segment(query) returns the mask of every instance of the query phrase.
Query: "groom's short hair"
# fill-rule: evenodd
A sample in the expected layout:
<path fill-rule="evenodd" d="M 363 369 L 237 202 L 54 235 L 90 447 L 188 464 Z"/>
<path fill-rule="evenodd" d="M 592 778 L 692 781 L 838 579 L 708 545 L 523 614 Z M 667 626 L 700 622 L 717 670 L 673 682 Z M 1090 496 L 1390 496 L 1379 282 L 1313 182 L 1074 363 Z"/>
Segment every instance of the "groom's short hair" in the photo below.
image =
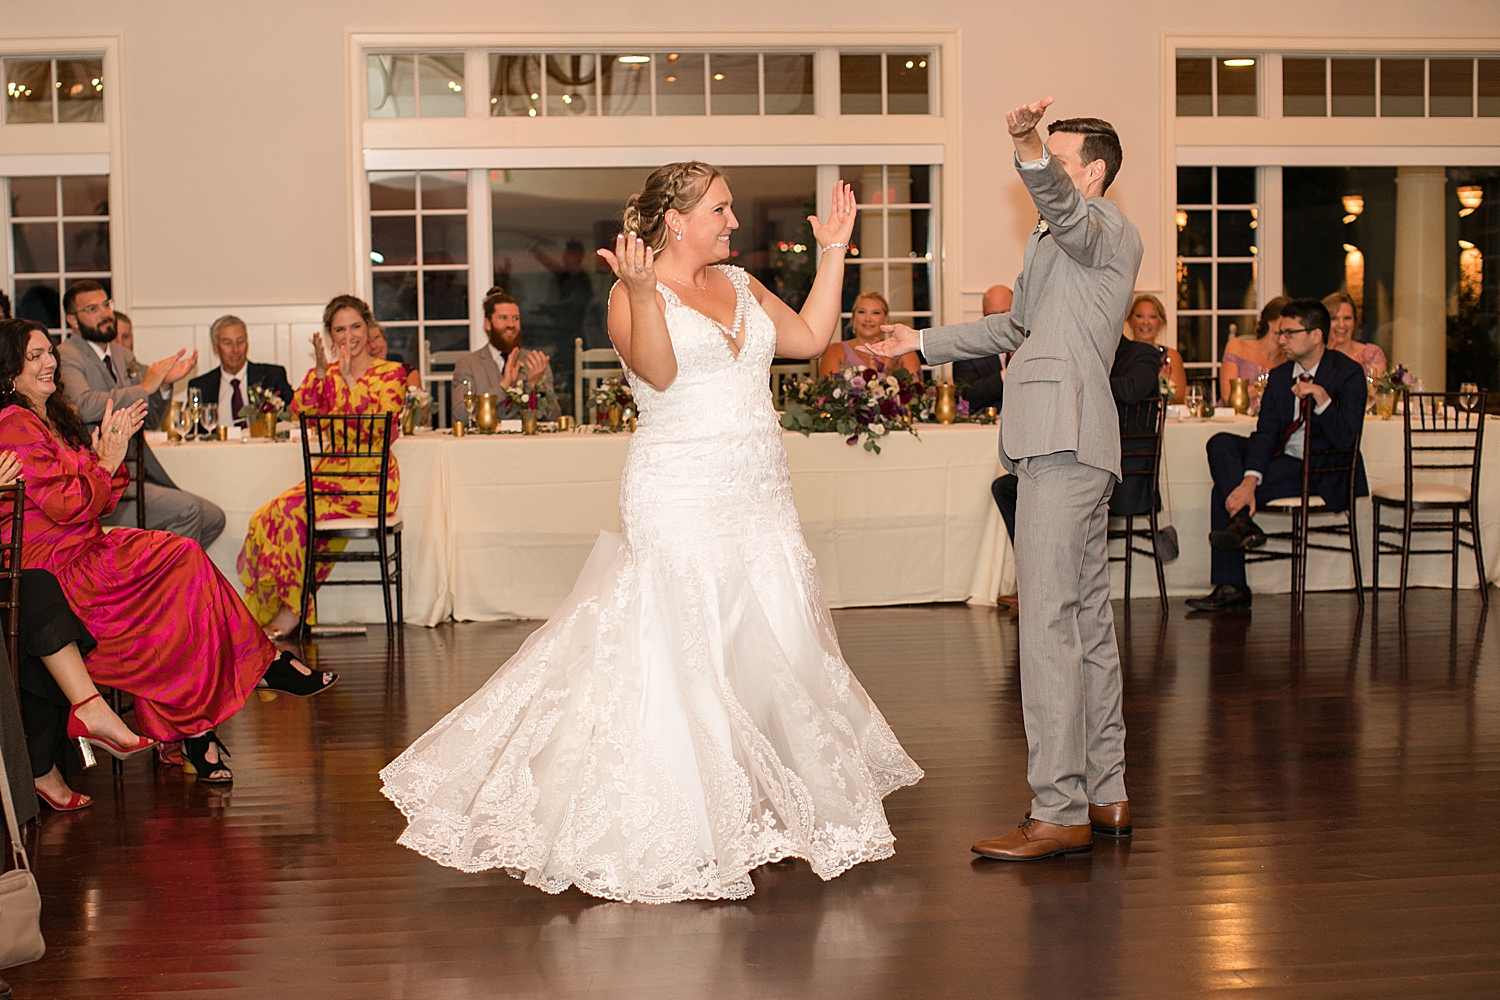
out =
<path fill-rule="evenodd" d="M 1072 118 L 1054 121 L 1048 125 L 1048 135 L 1060 132 L 1082 134 L 1084 138 L 1081 153 L 1085 165 L 1097 160 L 1103 160 L 1106 166 L 1102 190 L 1107 191 L 1119 171 L 1123 156 L 1121 144 L 1116 132 L 1109 122 L 1095 118 Z"/>

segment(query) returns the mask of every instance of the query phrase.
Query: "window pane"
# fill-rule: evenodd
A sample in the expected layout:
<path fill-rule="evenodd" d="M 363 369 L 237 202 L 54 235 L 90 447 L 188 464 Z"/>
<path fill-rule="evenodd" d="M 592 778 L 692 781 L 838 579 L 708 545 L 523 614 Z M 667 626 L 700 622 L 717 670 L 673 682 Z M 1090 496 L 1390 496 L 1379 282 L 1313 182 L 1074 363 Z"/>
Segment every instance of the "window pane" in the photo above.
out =
<path fill-rule="evenodd" d="M 911 243 L 911 256 L 921 259 L 930 259 L 931 243 L 931 217 L 933 213 L 929 210 L 922 209 L 910 211 Z"/>
<path fill-rule="evenodd" d="M 15 290 L 14 317 L 20 319 L 27 319 L 42 323 L 50 329 L 62 328 L 59 282 L 55 279 L 25 279 L 17 278 L 14 283 Z"/>
<path fill-rule="evenodd" d="M 423 273 L 423 311 L 425 320 L 468 319 L 468 272 L 463 270 L 452 271 L 428 271 Z"/>
<path fill-rule="evenodd" d="M 56 216 L 58 211 L 56 178 L 52 177 L 16 177 L 10 179 L 11 217 Z"/>
<path fill-rule="evenodd" d="M 909 166 L 911 177 L 911 202 L 918 204 L 930 204 L 932 200 L 931 191 L 931 174 L 933 168 L 929 165 L 914 165 Z"/>
<path fill-rule="evenodd" d="M 1218 211 L 1218 257 L 1247 257 L 1252 255 L 1252 249 L 1255 245 L 1255 237 L 1254 218 L 1251 212 L 1246 210 Z"/>
<path fill-rule="evenodd" d="M 1256 185 L 1256 172 L 1254 167 L 1218 167 L 1217 172 L 1217 200 L 1220 205 L 1241 204 L 1253 204 L 1257 202 Z"/>
<path fill-rule="evenodd" d="M 649 116 L 651 112 L 651 57 L 646 54 L 607 54 L 602 57 L 603 77 L 603 114 L 622 116 Z"/>
<path fill-rule="evenodd" d="M 1212 95 L 1211 86 L 1212 60 L 1200 58 L 1177 58 L 1176 63 L 1176 112 L 1178 116 L 1208 116 L 1212 114 Z"/>
<path fill-rule="evenodd" d="M 759 89 L 759 58 L 753 54 L 711 54 L 709 58 L 710 82 L 710 115 L 756 115 L 760 114 Z"/>
<path fill-rule="evenodd" d="M 1212 202 L 1212 167 L 1177 167 L 1177 204 L 1208 204 Z"/>
<path fill-rule="evenodd" d="M 886 293 L 893 314 L 930 311 L 932 301 L 930 281 L 930 266 L 925 263 L 892 263 L 888 265 L 888 285 Z"/>
<path fill-rule="evenodd" d="M 57 64 L 58 117 L 60 122 L 104 122 L 102 59 L 86 60 L 59 60 Z"/>
<path fill-rule="evenodd" d="M 377 266 L 386 265 L 416 265 L 416 216 L 379 216 L 371 218 L 371 262 Z"/>
<path fill-rule="evenodd" d="M 382 325 L 387 343 L 387 359 L 415 368 L 418 362 L 417 339 L 417 328 L 413 326 Z"/>
<path fill-rule="evenodd" d="M 1428 64 L 1429 84 L 1429 114 L 1433 117 L 1469 117 L 1473 115 L 1474 63 L 1473 59 L 1431 59 Z"/>
<path fill-rule="evenodd" d="M 70 272 L 110 271 L 109 232 L 109 223 L 104 221 L 94 222 L 66 222 L 63 227 L 64 233 L 66 270 Z"/>
<path fill-rule="evenodd" d="M 1229 340 L 1235 338 L 1249 338 L 1254 337 L 1258 319 L 1257 315 L 1253 313 L 1239 315 L 1218 315 L 1218 351 L 1221 358 Z"/>
<path fill-rule="evenodd" d="M 426 326 L 426 338 L 429 355 L 440 352 L 469 351 L 469 329 L 466 324 L 456 326 Z M 433 370 L 452 370 L 452 364 L 435 366 Z"/>
<path fill-rule="evenodd" d="M 535 116 L 540 113 L 541 61 L 539 55 L 518 55 L 490 54 L 491 85 L 490 112 L 492 116 Z"/>
<path fill-rule="evenodd" d="M 930 114 L 928 67 L 928 55 L 924 53 L 912 54 L 887 54 L 887 108 L 889 114 Z"/>
<path fill-rule="evenodd" d="M 814 113 L 814 89 L 813 56 L 809 54 L 766 54 L 764 58 L 765 90 L 765 115 L 809 115 Z"/>
<path fill-rule="evenodd" d="M 1254 310 L 1255 304 L 1254 263 L 1228 263 L 1218 265 L 1218 281 L 1216 309 L 1221 311 L 1232 310 Z"/>
<path fill-rule="evenodd" d="M 1500 116 L 1500 60 L 1492 59 L 1479 59 L 1478 64 L 1478 91 L 1477 112 L 1479 116 L 1492 117 Z"/>
<path fill-rule="evenodd" d="M 422 220 L 422 263 L 427 265 L 462 264 L 467 262 L 467 215 L 441 215 L 437 216 L 424 216 Z"/>
<path fill-rule="evenodd" d="M 7 123 L 51 123 L 53 119 L 50 60 L 6 60 L 4 64 L 7 87 L 6 118 Z"/>
<path fill-rule="evenodd" d="M 840 54 L 840 80 L 841 114 L 850 115 L 881 114 L 881 55 Z"/>
<path fill-rule="evenodd" d="M 463 117 L 465 113 L 464 80 L 464 56 L 460 53 L 445 54 L 422 54 L 417 56 L 417 66 L 420 91 L 420 116 L 425 117 Z"/>
<path fill-rule="evenodd" d="M 372 275 L 373 299 L 373 309 L 376 320 L 383 323 L 387 321 L 417 321 L 417 297 L 416 272 L 378 272 Z"/>
<path fill-rule="evenodd" d="M 547 74 L 546 113 L 550 116 L 574 116 L 592 113 L 595 85 L 597 75 L 596 56 L 592 54 L 548 55 L 546 59 Z"/>
<path fill-rule="evenodd" d="M 844 165 L 839 168 L 840 178 L 851 186 L 858 205 L 863 206 L 875 203 L 879 200 L 882 184 L 882 168 L 878 165 Z"/>
<path fill-rule="evenodd" d="M 1217 68 L 1218 78 L 1218 104 L 1217 113 L 1221 116 L 1254 116 L 1258 114 L 1257 88 L 1257 67 L 1254 60 L 1244 56 L 1219 60 Z"/>
<path fill-rule="evenodd" d="M 1331 63 L 1332 115 L 1347 117 L 1370 117 L 1375 115 L 1375 59 L 1333 59 Z"/>
<path fill-rule="evenodd" d="M 704 56 L 700 53 L 669 53 L 656 55 L 656 115 L 703 115 L 707 112 L 704 91 Z"/>
<path fill-rule="evenodd" d="M 465 171 L 431 172 L 423 171 L 421 177 L 422 211 L 453 209 L 466 209 L 467 205 L 467 177 Z"/>
<path fill-rule="evenodd" d="M 1177 346 L 1185 363 L 1211 361 L 1212 335 L 1212 316 L 1179 316 Z"/>
<path fill-rule="evenodd" d="M 63 209 L 63 214 L 70 216 L 105 216 L 109 215 L 108 176 L 70 176 L 61 178 Z"/>
<path fill-rule="evenodd" d="M 1424 61 L 1420 59 L 1382 59 L 1380 67 L 1381 87 L 1381 117 L 1421 117 L 1425 116 L 1424 97 Z"/>
<path fill-rule="evenodd" d="M 1212 275 L 1212 264 L 1179 264 L 1178 275 L 1178 310 L 1212 309 L 1211 289 Z"/>
<path fill-rule="evenodd" d="M 372 211 L 404 210 L 414 211 L 416 207 L 415 189 L 416 185 L 415 174 L 409 173 L 371 173 L 370 178 L 370 207 Z"/>
<path fill-rule="evenodd" d="M 1300 59 L 1283 57 L 1283 116 L 1288 117 L 1312 116 L 1322 117 L 1327 115 L 1326 87 L 1326 59 Z"/>
<path fill-rule="evenodd" d="M 367 83 L 369 98 L 369 115 L 373 118 L 415 117 L 415 90 L 414 57 L 410 55 L 372 55 L 367 56 Z"/>
<path fill-rule="evenodd" d="M 1210 211 L 1197 210 L 1181 211 L 1179 218 L 1179 227 L 1177 252 L 1180 257 L 1212 257 L 1211 235 L 1212 231 L 1212 215 Z"/>
<path fill-rule="evenodd" d="M 15 223 L 12 227 L 14 254 L 12 264 L 15 273 L 54 273 L 59 271 L 58 236 L 56 222 L 37 222 L 33 223 Z"/>

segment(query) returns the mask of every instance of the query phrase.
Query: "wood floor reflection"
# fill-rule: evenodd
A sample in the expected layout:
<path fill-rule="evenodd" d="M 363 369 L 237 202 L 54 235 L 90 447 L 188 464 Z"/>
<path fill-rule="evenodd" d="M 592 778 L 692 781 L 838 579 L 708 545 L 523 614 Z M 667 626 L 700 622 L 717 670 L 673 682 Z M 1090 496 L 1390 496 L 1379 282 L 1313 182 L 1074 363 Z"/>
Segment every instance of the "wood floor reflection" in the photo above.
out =
<path fill-rule="evenodd" d="M 377 769 L 487 678 L 538 623 L 463 624 L 405 631 L 403 655 L 388 650 L 382 635 L 321 642 L 319 664 L 343 671 L 341 684 L 320 699 L 254 702 L 223 730 L 237 778 L 232 790 L 214 790 L 133 760 L 117 784 L 102 765 L 77 783 L 99 802 L 82 815 L 45 814 L 34 838 L 48 952 L 42 962 L 5 972 L 20 998 L 132 996 L 241 998 L 675 998 L 1194 997 L 1232 988 L 1274 998 L 1465 997 L 1500 995 L 1500 667 L 1479 594 L 1416 591 L 1402 616 L 1389 594 L 1360 611 L 1349 595 L 1309 595 L 1305 627 L 1290 627 L 1286 597 L 1257 597 L 1254 613 L 1158 618 L 1154 599 L 1116 608 L 1124 670 L 1134 841 L 1097 844 L 1093 857 L 1021 866 L 970 860 L 969 843 L 1012 827 L 1028 804 L 1013 617 L 958 605 L 837 611 L 846 656 L 928 777 L 886 800 L 898 854 L 823 884 L 801 863 L 758 871 L 756 896 L 745 902 L 656 906 L 609 904 L 572 892 L 553 898 L 501 874 L 459 875 L 395 846 L 400 817 L 378 793 Z"/>

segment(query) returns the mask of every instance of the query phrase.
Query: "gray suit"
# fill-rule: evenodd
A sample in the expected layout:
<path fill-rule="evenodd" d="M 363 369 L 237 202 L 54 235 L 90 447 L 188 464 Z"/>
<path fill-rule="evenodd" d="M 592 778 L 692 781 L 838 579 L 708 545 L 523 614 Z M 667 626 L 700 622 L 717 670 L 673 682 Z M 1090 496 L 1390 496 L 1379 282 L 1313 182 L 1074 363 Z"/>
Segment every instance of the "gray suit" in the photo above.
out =
<path fill-rule="evenodd" d="M 1083 198 L 1060 165 L 1050 158 L 1017 167 L 1044 221 L 1029 237 L 1011 311 L 973 322 L 923 332 L 925 360 L 935 364 L 1015 350 L 1008 369 L 1001 424 L 1002 461 L 1018 476 L 1016 565 L 1020 613 L 1020 659 L 1023 711 L 1028 739 L 1028 779 L 1034 793 L 1032 815 L 1044 822 L 1066 825 L 1088 824 L 1088 806 L 1126 800 L 1120 670 L 1110 605 L 1106 536 L 1109 498 L 1120 475 L 1119 425 L 1109 375 L 1144 249 L 1136 228 L 1110 200 Z"/>
<path fill-rule="evenodd" d="M 149 405 L 145 428 L 157 429 L 170 408 L 170 398 L 157 391 L 149 393 L 140 385 L 145 369 L 136 362 L 133 353 L 116 342 L 110 345 L 110 354 L 116 370 L 113 377 L 103 360 L 83 338 L 75 334 L 66 338 L 58 348 L 63 389 L 87 425 L 97 425 L 103 418 L 106 401 L 112 401 L 117 409 L 145 399 Z M 225 524 L 224 512 L 209 501 L 179 489 L 148 447 L 146 454 L 146 481 L 143 485 L 148 528 L 167 531 L 196 540 L 206 549 L 221 533 Z M 126 499 L 101 520 L 106 524 L 135 526 L 135 500 Z"/>
<path fill-rule="evenodd" d="M 501 419 L 520 419 L 522 415 L 510 402 L 501 388 L 501 372 L 494 359 L 490 347 L 486 345 L 458 360 L 453 371 L 453 384 L 456 390 L 462 378 L 469 378 L 476 394 L 493 393 L 500 397 L 498 409 Z M 555 399 L 548 411 L 540 415 L 539 420 L 555 421 L 560 413 L 560 406 Z M 553 385 L 553 376 L 549 362 L 541 382 L 550 389 Z M 455 411 L 462 407 L 462 398 L 454 398 Z"/>

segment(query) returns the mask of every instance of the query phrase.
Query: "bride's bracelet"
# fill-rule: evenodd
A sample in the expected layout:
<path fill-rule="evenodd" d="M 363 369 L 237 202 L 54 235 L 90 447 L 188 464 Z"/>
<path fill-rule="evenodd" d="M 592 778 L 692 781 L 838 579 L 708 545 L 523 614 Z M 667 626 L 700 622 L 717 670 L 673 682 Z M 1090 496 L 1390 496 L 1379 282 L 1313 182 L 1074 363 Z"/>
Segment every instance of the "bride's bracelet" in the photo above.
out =
<path fill-rule="evenodd" d="M 838 249 L 849 249 L 851 245 L 847 243 L 831 243 L 820 248 L 822 251 L 826 251 Z"/>

